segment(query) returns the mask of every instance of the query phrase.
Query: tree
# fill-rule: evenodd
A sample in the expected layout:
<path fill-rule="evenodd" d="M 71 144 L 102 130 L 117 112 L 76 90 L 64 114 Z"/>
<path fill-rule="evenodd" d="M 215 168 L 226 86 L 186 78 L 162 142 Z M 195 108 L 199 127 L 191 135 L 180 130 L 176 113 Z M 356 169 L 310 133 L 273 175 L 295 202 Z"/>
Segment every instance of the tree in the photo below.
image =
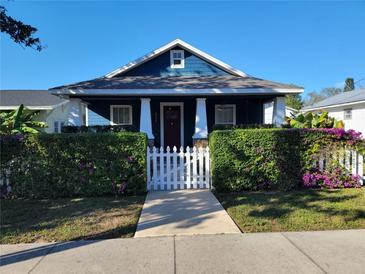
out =
<path fill-rule="evenodd" d="M 354 90 L 354 79 L 352 78 L 347 78 L 345 81 L 344 93 L 345 92 Z"/>
<path fill-rule="evenodd" d="M 324 98 L 326 98 L 336 95 L 340 93 L 342 93 L 342 89 L 340 88 L 329 87 L 322 89 L 320 93 Z"/>
<path fill-rule="evenodd" d="M 0 6 L 0 28 L 1 32 L 8 34 L 12 40 L 16 43 L 24 46 L 33 48 L 39 51 L 43 49 L 39 38 L 33 36 L 38 30 L 30 25 L 27 25 L 20 21 L 14 19 L 5 13 L 7 12 L 4 6 Z"/>
<path fill-rule="evenodd" d="M 25 108 L 24 105 L 20 105 L 17 109 L 10 112 L 0 112 L 0 134 L 15 134 L 22 133 L 20 134 L 34 133 L 38 133 L 40 128 L 44 128 L 48 126 L 43 122 L 34 121 L 35 116 L 39 113 L 36 111 L 31 111 Z"/>
<path fill-rule="evenodd" d="M 319 93 L 314 91 L 308 93 L 305 99 L 304 104 L 306 106 L 312 105 L 327 98 L 343 92 L 342 89 L 338 88 L 331 87 L 327 87 L 327 88 L 322 89 Z"/>
<path fill-rule="evenodd" d="M 291 95 L 287 95 L 286 98 L 286 105 L 289 107 L 293 108 L 297 110 L 300 110 L 302 108 L 303 104 L 301 97 L 299 94 L 295 94 Z"/>

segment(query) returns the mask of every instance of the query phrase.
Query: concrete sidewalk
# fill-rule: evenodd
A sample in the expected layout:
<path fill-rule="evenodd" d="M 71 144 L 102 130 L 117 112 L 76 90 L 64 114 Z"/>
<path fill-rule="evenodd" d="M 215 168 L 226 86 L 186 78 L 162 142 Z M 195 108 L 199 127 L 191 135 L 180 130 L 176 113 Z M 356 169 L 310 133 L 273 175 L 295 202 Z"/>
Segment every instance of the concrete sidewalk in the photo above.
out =
<path fill-rule="evenodd" d="M 191 235 L 208 234 L 240 233 L 239 229 L 215 197 L 210 190 L 180 190 L 178 191 L 155 191 L 149 192 L 146 198 L 138 224 L 135 237 L 160 236 Z"/>
<path fill-rule="evenodd" d="M 70 242 L 53 244 L 1 245 L 1 273 L 42 273 L 46 274 L 69 273 L 185 273 L 365 273 L 365 230 L 276 233 L 237 234 L 159 237 Z"/>

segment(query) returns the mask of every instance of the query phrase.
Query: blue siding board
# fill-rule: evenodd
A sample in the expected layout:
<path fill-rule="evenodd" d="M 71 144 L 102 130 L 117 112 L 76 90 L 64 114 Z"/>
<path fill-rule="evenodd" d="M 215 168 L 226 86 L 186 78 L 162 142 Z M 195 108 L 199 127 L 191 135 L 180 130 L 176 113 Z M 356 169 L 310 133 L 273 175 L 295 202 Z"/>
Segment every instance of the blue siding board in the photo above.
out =
<path fill-rule="evenodd" d="M 100 125 L 108 125 L 110 124 L 109 117 L 108 118 L 95 111 L 93 111 L 89 106 L 88 111 L 88 124 L 89 126 Z"/>
<path fill-rule="evenodd" d="M 216 104 L 236 104 L 236 124 L 251 124 L 255 123 L 262 124 L 263 110 L 262 106 L 263 102 L 269 99 L 274 99 L 270 96 L 223 96 L 219 97 L 215 96 L 207 96 L 207 117 L 208 131 L 211 132 L 214 124 L 214 112 Z M 151 98 L 152 131 L 155 137 L 155 145 L 160 147 L 160 102 L 184 102 L 184 133 L 185 145 L 192 146 L 192 138 L 195 128 L 196 99 L 194 96 L 178 97 L 174 96 L 170 97 L 163 97 L 157 96 Z M 100 98 L 83 98 L 83 100 L 89 103 L 88 111 L 89 117 L 89 125 L 109 125 L 110 113 L 110 105 L 132 105 L 133 119 L 133 124 L 139 131 L 140 113 L 140 98 L 133 96 L 134 97 Z"/>
<path fill-rule="evenodd" d="M 117 76 L 144 76 L 148 75 L 153 76 L 220 76 L 229 75 L 228 73 L 221 69 L 207 62 L 195 55 L 185 50 L 184 53 L 185 63 L 185 67 L 176 69 L 170 68 L 170 51 L 168 51 L 147 62 L 140 65 L 135 68 L 128 71 Z M 181 49 L 182 48 L 176 47 L 171 50 Z"/>
<path fill-rule="evenodd" d="M 132 123 L 139 131 L 140 113 L 140 99 L 138 98 L 133 99 L 127 98 L 123 99 L 119 98 L 111 99 L 105 99 L 99 100 L 97 98 L 93 99 L 83 99 L 84 101 L 89 103 L 88 108 L 88 126 L 99 125 L 110 125 L 110 105 L 132 105 Z"/>

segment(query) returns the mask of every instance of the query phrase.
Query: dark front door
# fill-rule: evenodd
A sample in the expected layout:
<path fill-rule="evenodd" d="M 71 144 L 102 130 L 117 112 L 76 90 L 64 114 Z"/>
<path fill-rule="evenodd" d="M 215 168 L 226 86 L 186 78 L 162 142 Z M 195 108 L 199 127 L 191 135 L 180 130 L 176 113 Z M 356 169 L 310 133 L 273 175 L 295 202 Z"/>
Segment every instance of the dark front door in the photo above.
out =
<path fill-rule="evenodd" d="M 170 146 L 171 149 L 173 146 L 180 147 L 181 143 L 180 136 L 181 119 L 180 112 L 180 106 L 164 106 L 163 110 L 164 114 L 164 143 L 165 147 Z"/>

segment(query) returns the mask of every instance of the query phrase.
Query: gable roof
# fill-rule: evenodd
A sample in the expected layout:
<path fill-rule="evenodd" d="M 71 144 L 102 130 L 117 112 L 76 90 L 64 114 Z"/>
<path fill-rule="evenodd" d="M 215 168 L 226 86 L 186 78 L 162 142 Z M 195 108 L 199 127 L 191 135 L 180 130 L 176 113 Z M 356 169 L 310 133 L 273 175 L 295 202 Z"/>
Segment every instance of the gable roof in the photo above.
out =
<path fill-rule="evenodd" d="M 351 105 L 361 103 L 365 103 L 365 89 L 356 89 L 358 90 L 348 91 L 350 92 L 345 92 L 332 96 L 314 104 L 303 108 L 302 111 L 308 111 L 322 109 L 334 107 L 341 106 Z"/>
<path fill-rule="evenodd" d="M 171 42 L 166 44 L 159 48 L 131 62 L 109 73 L 104 76 L 106 78 L 112 78 L 117 75 L 119 75 L 132 69 L 160 55 L 165 52 L 166 52 L 175 47 L 180 47 L 187 51 L 192 53 L 204 60 L 235 76 L 239 76 L 244 77 L 248 76 L 247 74 L 239 70 L 232 67 L 225 63 L 202 51 L 183 41 L 179 39 L 176 39 Z"/>
<path fill-rule="evenodd" d="M 104 76 L 98 78 L 57 87 L 51 88 L 53 94 L 76 95 L 167 95 L 216 94 L 280 94 L 299 93 L 303 92 L 303 88 L 298 86 L 270 81 L 250 76 L 195 48 L 180 39 L 176 39 L 154 51 Z M 161 75 L 145 74 L 129 75 L 133 68 L 137 68 L 143 64 L 166 53 L 170 50 L 176 48 L 182 49 L 210 64 L 224 71 L 224 75 Z"/>
<path fill-rule="evenodd" d="M 23 104 L 27 108 L 33 110 L 51 110 L 59 106 L 68 102 L 68 100 L 63 99 L 57 96 L 53 95 L 47 90 L 0 90 L 0 110 L 12 110 L 18 108 L 19 105 Z"/>

